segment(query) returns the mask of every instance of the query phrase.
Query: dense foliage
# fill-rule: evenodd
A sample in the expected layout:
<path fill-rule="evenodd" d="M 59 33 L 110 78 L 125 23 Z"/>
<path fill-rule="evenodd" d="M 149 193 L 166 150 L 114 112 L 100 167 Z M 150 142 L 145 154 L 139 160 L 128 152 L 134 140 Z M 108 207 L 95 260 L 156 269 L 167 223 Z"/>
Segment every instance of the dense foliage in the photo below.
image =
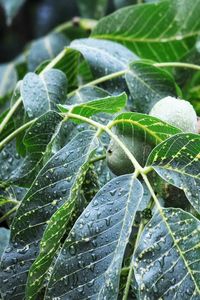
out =
<path fill-rule="evenodd" d="M 2 299 L 8 300 L 33 299 L 171 299 L 200 299 L 200 140 L 197 123 L 193 125 L 196 132 L 182 130 L 179 124 L 192 115 L 188 112 L 178 114 L 177 126 L 149 114 L 153 107 L 163 98 L 169 96 L 184 99 L 190 102 L 198 115 L 200 111 L 200 68 L 199 64 L 200 0 L 161 0 L 124 7 L 98 21 L 81 18 L 62 24 L 46 36 L 29 44 L 20 56 L 11 62 L 0 66 L 0 219 L 2 225 L 0 229 L 0 288 Z M 88 12 L 95 12 L 96 19 L 104 15 L 107 1 L 84 1 L 78 0 L 83 17 Z M 6 6 L 9 22 L 23 1 L 17 1 L 13 10 Z M 115 1 L 118 8 L 132 1 Z M 176 105 L 168 106 L 170 113 Z M 117 172 L 113 165 L 117 162 Z M 114 155 L 110 162 L 110 154 Z"/>

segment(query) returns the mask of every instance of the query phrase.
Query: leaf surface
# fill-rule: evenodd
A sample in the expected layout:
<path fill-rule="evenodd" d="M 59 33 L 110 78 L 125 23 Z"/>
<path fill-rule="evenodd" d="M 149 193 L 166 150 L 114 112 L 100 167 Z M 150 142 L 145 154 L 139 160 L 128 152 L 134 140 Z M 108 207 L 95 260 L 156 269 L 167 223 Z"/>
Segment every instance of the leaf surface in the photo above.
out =
<path fill-rule="evenodd" d="M 157 173 L 164 179 L 171 184 L 181 189 L 185 192 L 186 196 L 195 209 L 199 212 L 200 210 L 200 176 L 199 172 L 200 168 L 200 136 L 196 134 L 185 133 L 181 133 L 171 137 L 162 143 L 157 146 L 150 154 L 147 163 L 148 166 L 152 166 Z"/>
<path fill-rule="evenodd" d="M 140 298 L 143 299 L 161 299 L 165 300 L 178 299 L 200 299 L 200 279 L 199 275 L 200 263 L 199 259 L 200 255 L 200 236 L 199 232 L 200 224 L 199 220 L 194 217 L 190 214 L 180 209 L 170 208 L 168 209 L 162 209 L 162 215 L 157 212 L 144 230 L 140 238 L 139 244 L 134 257 L 134 267 L 136 280 L 139 286 Z"/>
<path fill-rule="evenodd" d="M 123 8 L 106 17 L 99 21 L 92 33 L 92 38 L 107 39 L 121 43 L 142 58 L 155 60 L 156 61 L 179 61 L 193 47 L 200 32 L 200 22 L 198 17 L 200 13 L 200 1 L 176 0 L 170 0 L 166 1 L 161 1 L 157 3 L 149 3 L 141 5 L 135 5 Z"/>
<path fill-rule="evenodd" d="M 88 155 L 88 149 L 95 149 L 96 146 L 95 131 L 84 131 L 78 135 L 51 158 L 39 173 L 36 179 L 22 201 L 11 227 L 11 238 L 5 254 L 2 259 L 0 280 L 2 289 L 2 295 L 7 299 L 20 299 L 24 297 L 26 282 L 29 269 L 39 253 L 39 243 L 42 237 L 48 221 L 58 208 L 62 206 L 68 199 L 76 178 L 77 173 L 82 166 L 87 161 Z M 13 259 L 16 261 L 13 266 Z"/>
<path fill-rule="evenodd" d="M 131 226 L 143 195 L 143 189 L 139 181 L 131 175 L 125 175 L 114 179 L 105 185 L 96 195 L 76 222 L 62 248 L 54 267 L 45 299 L 52 299 L 56 297 L 63 299 L 116 299 L 118 293 L 118 289 L 120 273 L 124 253 L 129 236 L 131 232 Z"/>

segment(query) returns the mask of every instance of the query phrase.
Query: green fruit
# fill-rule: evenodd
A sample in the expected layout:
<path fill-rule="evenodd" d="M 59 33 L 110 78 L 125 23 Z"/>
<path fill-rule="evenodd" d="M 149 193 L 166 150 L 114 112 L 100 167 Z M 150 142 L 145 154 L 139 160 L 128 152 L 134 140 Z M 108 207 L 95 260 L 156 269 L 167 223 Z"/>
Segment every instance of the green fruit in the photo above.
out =
<path fill-rule="evenodd" d="M 197 116 L 195 111 L 192 105 L 187 101 L 178 99 L 169 96 L 162 99 L 155 104 L 151 110 L 149 114 L 152 116 L 156 117 L 170 124 L 171 125 L 176 127 L 180 129 L 184 132 L 188 132 L 197 133 Z"/>
<path fill-rule="evenodd" d="M 110 169 L 115 175 L 119 175 L 126 174 L 134 172 L 134 168 L 132 163 L 124 151 L 118 144 L 115 140 L 112 139 L 108 147 L 107 153 L 106 158 L 107 156 L 107 162 Z M 118 137 L 124 144 L 129 150 L 140 164 L 144 165 L 146 161 L 146 159 L 152 148 L 150 145 L 146 145 L 144 141 L 140 140 L 139 137 L 135 137 L 129 136 L 118 135 Z"/>

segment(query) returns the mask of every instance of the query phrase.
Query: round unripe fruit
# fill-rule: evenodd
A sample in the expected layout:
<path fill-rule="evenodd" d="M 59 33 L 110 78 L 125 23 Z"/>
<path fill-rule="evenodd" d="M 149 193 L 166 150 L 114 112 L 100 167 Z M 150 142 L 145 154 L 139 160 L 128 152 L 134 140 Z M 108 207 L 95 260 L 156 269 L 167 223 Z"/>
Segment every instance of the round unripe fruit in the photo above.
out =
<path fill-rule="evenodd" d="M 132 163 L 124 151 L 115 140 L 112 139 L 108 147 L 107 153 L 106 155 L 108 166 L 112 172 L 116 175 L 119 175 L 126 174 L 134 172 L 134 168 Z M 144 165 L 146 161 L 146 159 L 152 148 L 150 145 L 146 145 L 144 141 L 140 140 L 139 137 L 135 137 L 129 136 L 118 135 L 118 137 L 129 150 L 140 164 Z"/>
<path fill-rule="evenodd" d="M 149 114 L 150 115 L 158 118 L 170 124 L 171 125 L 176 127 L 180 129 L 184 132 L 188 132 L 197 133 L 197 116 L 195 111 L 193 107 L 188 101 L 178 99 L 169 96 L 162 99 L 155 104 L 151 110 Z"/>

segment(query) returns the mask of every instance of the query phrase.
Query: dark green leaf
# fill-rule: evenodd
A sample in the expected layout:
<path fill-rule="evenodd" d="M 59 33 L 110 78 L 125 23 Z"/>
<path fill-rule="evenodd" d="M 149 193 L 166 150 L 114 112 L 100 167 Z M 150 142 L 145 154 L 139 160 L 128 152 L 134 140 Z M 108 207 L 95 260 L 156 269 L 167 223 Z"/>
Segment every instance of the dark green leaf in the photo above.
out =
<path fill-rule="evenodd" d="M 157 3 L 149 3 L 141 5 L 135 5 L 123 8 L 104 18 L 98 23 L 92 34 L 92 38 L 109 39 L 121 43 L 142 58 L 148 59 L 152 59 L 156 61 L 178 61 L 193 47 L 200 32 L 200 23 L 199 19 L 200 9 L 200 0 L 193 1 L 183 0 L 170 0 L 166 1 L 161 1 Z"/>
<path fill-rule="evenodd" d="M 97 194 L 76 222 L 63 246 L 61 251 L 55 264 L 46 295 L 46 299 L 52 299 L 56 297 L 63 299 L 117 299 L 120 272 L 124 254 L 125 248 L 131 233 L 131 226 L 143 195 L 143 189 L 139 181 L 132 175 L 125 175 L 114 179 L 104 186 Z"/>
<path fill-rule="evenodd" d="M 182 133 L 171 137 L 159 145 L 153 150 L 149 156 L 147 163 L 148 166 L 152 166 L 159 175 L 168 182 L 173 185 L 183 190 L 190 202 L 197 211 L 200 211 L 200 176 L 199 172 L 200 168 L 200 136 L 196 134 Z"/>
<path fill-rule="evenodd" d="M 168 209 L 162 209 L 162 215 L 158 213 L 156 214 L 146 227 L 140 238 L 139 244 L 134 257 L 134 264 L 135 276 L 139 287 L 140 299 L 162 299 L 166 300 L 177 299 L 200 299 L 200 278 L 199 274 L 200 266 L 200 246 L 200 237 L 199 233 L 200 223 L 197 219 L 190 214 L 183 211 L 180 209 L 170 208 Z"/>
<path fill-rule="evenodd" d="M 68 196 L 67 201 L 64 205 L 59 208 L 48 221 L 48 225 L 45 231 L 42 239 L 40 245 L 40 253 L 33 265 L 31 267 L 29 273 L 27 289 L 27 297 L 30 299 L 36 299 L 37 294 L 41 287 L 44 279 L 56 253 L 60 245 L 60 241 L 64 234 L 67 227 L 67 225 L 70 220 L 78 198 L 80 190 L 84 181 L 86 173 L 89 168 L 89 161 L 94 151 L 98 144 L 96 136 L 92 136 L 93 132 L 89 131 L 85 131 L 85 134 L 91 135 L 90 138 L 91 138 L 90 143 L 87 147 L 87 150 L 84 155 L 85 155 L 84 162 L 76 174 L 72 175 L 76 177 L 70 191 L 68 192 Z M 78 155 L 78 148 L 77 153 Z"/>
<path fill-rule="evenodd" d="M 126 74 L 126 78 L 127 84 L 131 94 L 133 101 L 132 108 L 138 112 L 149 113 L 154 104 L 161 99 L 167 96 L 177 96 L 177 87 L 175 82 L 172 76 L 166 71 L 162 69 L 155 67 L 149 63 L 141 62 L 143 61 L 137 61 L 139 62 L 134 62 L 129 65 L 129 69 Z"/>
<path fill-rule="evenodd" d="M 51 158 L 39 173 L 36 179 L 22 201 L 11 227 L 11 238 L 5 254 L 2 259 L 0 280 L 1 284 L 2 293 L 5 298 L 21 299 L 24 298 L 25 289 L 28 271 L 30 267 L 39 253 L 39 244 L 47 225 L 47 223 L 51 217 L 68 199 L 80 168 L 84 165 L 88 158 L 88 149 L 95 150 L 97 142 L 94 131 L 84 131 L 78 135 L 68 144 L 64 147 Z M 13 258 L 17 263 L 13 266 Z"/>

